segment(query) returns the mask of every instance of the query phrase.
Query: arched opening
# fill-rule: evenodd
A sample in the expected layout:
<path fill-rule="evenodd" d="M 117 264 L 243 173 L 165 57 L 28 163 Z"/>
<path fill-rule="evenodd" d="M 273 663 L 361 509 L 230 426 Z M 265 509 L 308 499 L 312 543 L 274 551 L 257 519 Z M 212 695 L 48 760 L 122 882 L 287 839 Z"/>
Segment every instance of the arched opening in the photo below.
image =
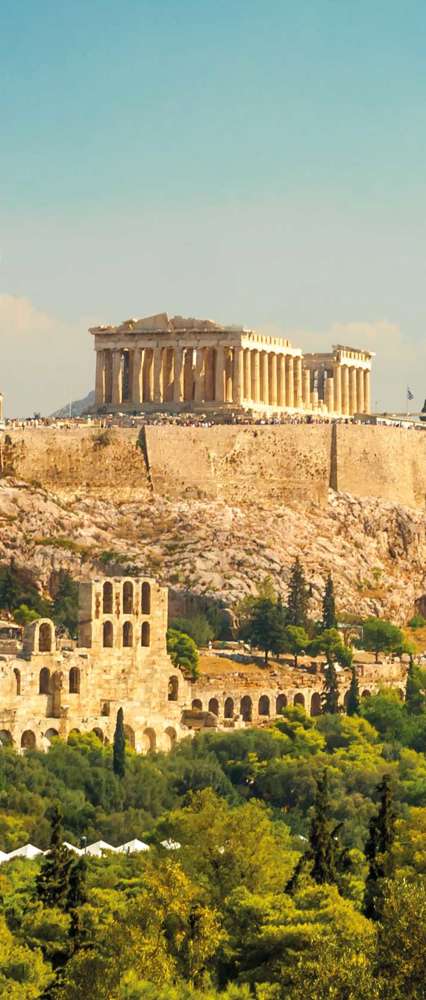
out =
<path fill-rule="evenodd" d="M 113 610 L 113 587 L 111 581 L 106 581 L 103 586 L 103 614 L 112 614 Z"/>
<path fill-rule="evenodd" d="M 226 697 L 224 704 L 224 718 L 228 719 L 232 719 L 234 714 L 234 700 L 230 697 Z"/>
<path fill-rule="evenodd" d="M 13 744 L 13 740 L 12 736 L 10 732 L 5 730 L 0 730 L 0 745 L 3 746 L 10 746 Z"/>
<path fill-rule="evenodd" d="M 202 709 L 202 703 L 200 699 L 194 699 L 192 702 L 192 709 L 194 710 L 201 711 Z"/>
<path fill-rule="evenodd" d="M 367 698 L 371 696 L 371 692 L 367 689 L 366 689 L 362 691 L 362 693 L 361 697 L 363 698 Z"/>
<path fill-rule="evenodd" d="M 310 712 L 311 716 L 317 716 L 321 714 L 321 695 L 317 692 L 313 692 L 311 699 L 311 703 Z"/>
<path fill-rule="evenodd" d="M 177 676 L 174 675 L 169 678 L 168 687 L 168 701 L 178 701 L 178 692 L 179 682 Z"/>
<path fill-rule="evenodd" d="M 147 752 L 154 752 L 156 749 L 156 743 L 157 743 L 155 731 L 151 728 L 147 728 L 144 732 L 143 737 L 143 749 Z"/>
<path fill-rule="evenodd" d="M 252 719 L 252 699 L 247 695 L 241 699 L 240 708 L 240 714 L 245 722 L 250 722 Z"/>
<path fill-rule="evenodd" d="M 106 621 L 103 625 L 103 647 L 108 648 L 113 648 L 113 626 L 110 621 Z"/>
<path fill-rule="evenodd" d="M 216 716 L 219 716 L 219 704 L 217 699 L 212 697 L 209 701 L 208 706 L 208 711 Z"/>
<path fill-rule="evenodd" d="M 80 693 L 80 669 L 77 667 L 72 667 L 69 674 L 69 693 L 73 693 L 77 694 Z"/>
<path fill-rule="evenodd" d="M 50 685 L 50 673 L 49 668 L 45 667 L 40 670 L 39 679 L 39 694 L 48 694 Z"/>
<path fill-rule="evenodd" d="M 141 630 L 141 645 L 144 647 L 150 647 L 150 624 L 147 622 L 143 622 Z"/>
<path fill-rule="evenodd" d="M 129 581 L 126 581 L 123 586 L 123 614 L 133 614 L 133 583 Z"/>
<path fill-rule="evenodd" d="M 39 652 L 52 652 L 53 645 L 53 641 L 52 634 L 53 628 L 51 624 L 47 622 L 45 622 L 40 625 L 39 630 Z"/>
<path fill-rule="evenodd" d="M 124 732 L 126 741 L 132 749 L 135 749 L 135 734 L 133 729 L 129 725 L 124 725 Z"/>
<path fill-rule="evenodd" d="M 123 647 L 133 647 L 133 626 L 131 622 L 127 621 L 123 624 L 122 643 Z"/>
<path fill-rule="evenodd" d="M 15 691 L 16 695 L 20 695 L 21 693 L 21 675 L 19 669 L 15 668 L 14 667 L 15 685 Z"/>
<path fill-rule="evenodd" d="M 280 715 L 287 706 L 287 698 L 285 694 L 281 693 L 276 697 L 276 715 Z"/>
<path fill-rule="evenodd" d="M 299 706 L 305 708 L 305 698 L 303 694 L 299 692 L 294 696 L 293 703 L 294 706 Z"/>
<path fill-rule="evenodd" d="M 103 745 L 104 739 L 104 735 L 102 730 L 98 727 L 94 727 L 91 731 L 97 738 Z"/>
<path fill-rule="evenodd" d="M 150 583 L 144 582 L 141 589 L 141 610 L 143 614 L 151 614 L 151 592 Z"/>
<path fill-rule="evenodd" d="M 176 742 L 177 738 L 176 732 L 173 727 L 168 727 L 165 731 L 165 740 L 167 749 L 172 749 Z"/>
<path fill-rule="evenodd" d="M 36 740 L 34 732 L 29 730 L 27 730 L 22 733 L 21 740 L 21 748 L 26 749 L 35 749 L 36 744 Z"/>
<path fill-rule="evenodd" d="M 262 695 L 259 700 L 258 708 L 258 712 L 259 716 L 270 716 L 270 701 L 268 696 Z"/>
<path fill-rule="evenodd" d="M 59 735 L 57 730 L 53 728 L 49 728 L 45 733 L 45 737 L 50 741 L 52 741 L 52 739 L 58 738 Z"/>
<path fill-rule="evenodd" d="M 405 697 L 405 694 L 403 690 L 404 689 L 398 688 L 397 687 L 396 692 L 398 696 L 401 701 L 404 701 Z"/>

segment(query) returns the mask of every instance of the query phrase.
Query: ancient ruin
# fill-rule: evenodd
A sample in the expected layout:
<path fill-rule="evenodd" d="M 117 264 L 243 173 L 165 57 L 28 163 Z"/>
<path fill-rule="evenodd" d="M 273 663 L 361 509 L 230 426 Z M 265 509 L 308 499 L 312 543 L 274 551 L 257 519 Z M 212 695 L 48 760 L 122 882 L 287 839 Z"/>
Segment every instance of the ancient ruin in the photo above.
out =
<path fill-rule="evenodd" d="M 117 326 L 91 327 L 96 353 L 96 408 L 98 412 L 213 411 L 241 410 L 256 413 L 318 413 L 349 417 L 358 414 L 369 414 L 371 407 L 371 363 L 374 355 L 370 352 L 340 345 L 335 346 L 332 353 L 303 355 L 301 349 L 292 347 L 286 338 L 266 335 L 238 326 L 223 326 L 213 321 L 161 314 L 145 318 L 128 320 Z"/>

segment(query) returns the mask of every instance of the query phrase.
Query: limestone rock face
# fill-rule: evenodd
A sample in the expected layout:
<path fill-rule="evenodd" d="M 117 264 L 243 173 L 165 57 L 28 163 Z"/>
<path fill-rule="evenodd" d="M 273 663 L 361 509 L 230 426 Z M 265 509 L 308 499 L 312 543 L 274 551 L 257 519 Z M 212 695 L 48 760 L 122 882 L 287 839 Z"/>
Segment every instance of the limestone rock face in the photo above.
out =
<path fill-rule="evenodd" d="M 327 502 L 289 506 L 270 500 L 253 503 L 243 497 L 239 506 L 220 499 L 166 499 L 153 495 L 126 500 L 102 499 L 82 487 L 79 492 L 60 497 L 47 490 L 12 478 L 0 481 L 0 561 L 15 560 L 17 564 L 32 569 L 45 588 L 60 568 L 65 568 L 75 576 L 89 578 L 106 570 L 110 573 L 132 572 L 152 575 L 172 589 L 175 608 L 194 597 L 218 601 L 228 609 L 246 594 L 254 592 L 257 582 L 270 575 L 285 601 L 290 565 L 299 554 L 312 587 L 311 613 L 318 616 L 324 583 L 329 571 L 334 577 L 339 612 L 385 615 L 402 624 L 414 613 L 415 602 L 426 593 L 426 513 L 384 500 L 329 491 Z"/>

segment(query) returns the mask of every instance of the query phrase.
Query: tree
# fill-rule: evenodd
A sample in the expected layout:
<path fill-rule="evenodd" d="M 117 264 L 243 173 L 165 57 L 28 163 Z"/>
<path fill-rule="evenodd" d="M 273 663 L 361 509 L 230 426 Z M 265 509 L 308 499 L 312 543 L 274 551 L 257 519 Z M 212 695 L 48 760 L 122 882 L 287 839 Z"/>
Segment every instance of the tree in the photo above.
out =
<path fill-rule="evenodd" d="M 310 851 L 313 863 L 311 874 L 313 879 L 320 884 L 337 882 L 337 843 L 336 834 L 338 829 L 330 818 L 330 814 L 327 770 L 325 769 L 317 780 L 317 786 L 309 837 Z"/>
<path fill-rule="evenodd" d="M 36 878 L 36 889 L 37 897 L 47 906 L 56 906 L 65 909 L 69 888 L 70 869 L 72 860 L 70 852 L 63 844 L 63 821 L 62 812 L 57 804 L 51 810 L 50 819 L 51 833 L 49 850 L 43 858 L 39 873 Z"/>
<path fill-rule="evenodd" d="M 352 665 L 351 672 L 351 681 L 348 693 L 346 709 L 348 716 L 360 715 L 360 706 L 359 683 L 355 667 Z"/>
<path fill-rule="evenodd" d="M 365 849 L 365 854 L 369 864 L 365 888 L 364 905 L 365 915 L 374 920 L 380 919 L 383 907 L 383 880 L 391 876 L 393 868 L 392 848 L 395 837 L 395 822 L 396 818 L 393 807 L 393 799 L 390 775 L 385 774 L 377 789 L 379 796 L 379 807 L 376 815 L 371 818 L 369 826 L 369 835 Z"/>
<path fill-rule="evenodd" d="M 285 650 L 285 614 L 282 605 L 278 602 L 274 602 L 269 598 L 260 598 L 255 600 L 248 612 L 247 616 L 240 628 L 240 637 L 244 640 L 249 642 L 254 647 L 264 651 L 265 667 L 268 662 L 269 653 L 278 654 Z"/>
<path fill-rule="evenodd" d="M 322 708 L 322 712 L 328 714 L 337 714 L 339 711 L 339 691 L 337 675 L 334 663 L 329 663 L 324 671 L 324 688 L 321 696 Z"/>
<path fill-rule="evenodd" d="M 170 625 L 171 629 L 185 634 L 191 637 L 199 648 L 208 646 L 208 644 L 214 637 L 214 630 L 206 616 L 202 614 L 198 614 L 190 618 L 177 618 L 173 619 Z"/>
<path fill-rule="evenodd" d="M 113 749 L 113 770 L 117 777 L 123 778 L 125 773 L 126 761 L 125 735 L 124 726 L 124 718 L 123 709 L 120 707 L 117 713 L 116 725 L 114 734 Z"/>
<path fill-rule="evenodd" d="M 78 623 L 78 585 L 65 570 L 61 570 L 59 574 L 58 586 L 53 603 L 52 616 L 56 625 L 61 625 L 65 627 L 71 636 L 76 634 Z"/>
<path fill-rule="evenodd" d="M 193 638 L 183 632 L 171 628 L 167 630 L 167 651 L 171 659 L 174 666 L 181 668 L 188 672 L 192 679 L 196 679 L 198 672 L 198 652 L 196 644 Z"/>
<path fill-rule="evenodd" d="M 350 648 L 343 643 L 341 636 L 337 629 L 326 629 L 319 636 L 312 640 L 309 646 L 309 650 L 313 655 L 317 655 L 322 652 L 326 655 L 327 664 L 332 664 L 337 661 L 342 666 L 350 666 L 352 662 L 352 652 Z"/>
<path fill-rule="evenodd" d="M 294 657 L 294 665 L 296 669 L 298 665 L 298 656 L 308 647 L 309 643 L 308 635 L 304 628 L 290 625 L 284 628 L 283 637 L 283 647 L 282 652 L 290 652 Z"/>
<path fill-rule="evenodd" d="M 371 651 L 375 653 L 375 659 L 377 664 L 380 652 L 385 653 L 396 652 L 400 649 L 404 642 L 404 636 L 401 630 L 390 622 L 384 619 L 371 617 L 363 622 L 363 647 L 367 650 Z"/>
<path fill-rule="evenodd" d="M 297 557 L 291 569 L 290 575 L 288 601 L 287 608 L 287 623 L 290 625 L 307 628 L 308 618 L 307 612 L 309 595 L 303 568 L 298 557 Z"/>
<path fill-rule="evenodd" d="M 407 677 L 405 699 L 405 703 L 407 712 L 412 715 L 419 715 L 424 712 L 426 704 L 426 671 L 415 665 L 411 662 L 407 673 Z"/>
<path fill-rule="evenodd" d="M 327 579 L 326 586 L 323 598 L 322 611 L 322 629 L 325 630 L 337 628 L 337 622 L 335 605 L 334 586 L 331 574 L 330 573 Z"/>

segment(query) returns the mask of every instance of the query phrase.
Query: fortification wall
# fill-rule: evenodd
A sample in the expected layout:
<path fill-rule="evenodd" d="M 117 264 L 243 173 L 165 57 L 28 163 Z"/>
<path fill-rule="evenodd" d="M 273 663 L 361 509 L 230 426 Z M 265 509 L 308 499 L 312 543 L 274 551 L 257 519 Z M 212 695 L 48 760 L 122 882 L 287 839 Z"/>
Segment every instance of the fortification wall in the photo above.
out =
<path fill-rule="evenodd" d="M 426 433 L 402 428 L 367 425 L 338 425 L 334 426 L 332 446 L 332 476 L 331 485 L 338 490 L 361 496 L 372 496 L 414 507 L 426 508 Z"/>

